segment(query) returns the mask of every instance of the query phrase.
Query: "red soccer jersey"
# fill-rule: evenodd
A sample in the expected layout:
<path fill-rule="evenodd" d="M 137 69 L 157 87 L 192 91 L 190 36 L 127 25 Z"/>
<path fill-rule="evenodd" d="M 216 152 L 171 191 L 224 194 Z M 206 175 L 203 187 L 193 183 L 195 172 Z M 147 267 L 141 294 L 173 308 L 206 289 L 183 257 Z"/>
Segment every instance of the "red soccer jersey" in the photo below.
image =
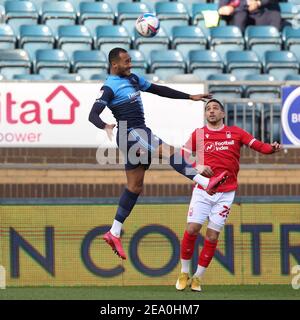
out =
<path fill-rule="evenodd" d="M 251 146 L 256 139 L 251 134 L 236 126 L 224 126 L 217 130 L 210 129 L 206 126 L 202 128 L 195 129 L 191 136 L 185 145 L 183 150 L 191 150 L 196 153 L 198 159 L 204 159 L 194 163 L 194 167 L 198 164 L 203 164 L 211 167 L 215 176 L 226 170 L 228 171 L 228 177 L 226 181 L 217 188 L 217 192 L 229 192 L 237 189 L 237 177 L 239 169 L 240 150 L 243 144 Z"/>

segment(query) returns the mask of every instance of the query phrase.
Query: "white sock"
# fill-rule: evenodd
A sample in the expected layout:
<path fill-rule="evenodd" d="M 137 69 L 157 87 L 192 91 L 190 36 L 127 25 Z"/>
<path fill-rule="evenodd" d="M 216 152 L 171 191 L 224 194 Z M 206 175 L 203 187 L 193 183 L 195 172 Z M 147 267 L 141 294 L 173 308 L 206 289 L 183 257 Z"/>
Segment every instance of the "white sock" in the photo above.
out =
<path fill-rule="evenodd" d="M 181 272 L 185 273 L 189 273 L 190 264 L 190 260 L 181 259 Z"/>
<path fill-rule="evenodd" d="M 113 236 L 118 237 L 120 237 L 122 226 L 123 224 L 120 222 L 116 220 L 115 219 L 110 230 L 110 232 L 111 232 Z"/>
<path fill-rule="evenodd" d="M 196 183 L 200 184 L 204 189 L 206 189 L 209 183 L 209 181 L 210 179 L 199 174 L 196 174 L 193 179 Z"/>
<path fill-rule="evenodd" d="M 206 268 L 202 266 L 198 265 L 197 268 L 197 269 L 194 275 L 196 277 L 201 277 L 201 278 L 203 277 L 205 272 L 207 268 Z"/>

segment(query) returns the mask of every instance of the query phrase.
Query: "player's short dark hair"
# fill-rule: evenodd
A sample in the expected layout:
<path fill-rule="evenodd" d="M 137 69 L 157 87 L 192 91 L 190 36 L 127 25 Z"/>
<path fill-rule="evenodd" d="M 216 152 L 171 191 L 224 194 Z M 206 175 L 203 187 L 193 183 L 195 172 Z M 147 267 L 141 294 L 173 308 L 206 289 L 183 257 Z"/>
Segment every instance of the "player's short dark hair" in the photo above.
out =
<path fill-rule="evenodd" d="M 216 99 L 210 99 L 210 100 L 206 102 L 205 107 L 205 111 L 207 106 L 210 102 L 214 102 L 218 103 L 222 110 L 223 111 L 225 111 L 224 105 L 218 100 Z"/>
<path fill-rule="evenodd" d="M 110 64 L 112 64 L 112 62 L 117 61 L 120 59 L 120 56 L 119 56 L 122 51 L 122 53 L 126 53 L 128 52 L 124 49 L 119 47 L 115 47 L 117 48 L 113 48 L 109 53 L 108 58 Z"/>

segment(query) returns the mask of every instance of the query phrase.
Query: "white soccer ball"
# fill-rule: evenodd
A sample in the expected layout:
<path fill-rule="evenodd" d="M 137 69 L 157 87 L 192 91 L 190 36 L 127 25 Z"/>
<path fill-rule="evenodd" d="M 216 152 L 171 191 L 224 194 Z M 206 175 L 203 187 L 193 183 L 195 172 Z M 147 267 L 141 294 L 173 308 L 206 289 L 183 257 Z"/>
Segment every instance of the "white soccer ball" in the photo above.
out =
<path fill-rule="evenodd" d="M 146 13 L 137 18 L 135 26 L 137 31 L 141 36 L 146 37 L 154 37 L 158 32 L 160 27 L 160 23 L 158 18 L 154 14 L 150 13 Z"/>

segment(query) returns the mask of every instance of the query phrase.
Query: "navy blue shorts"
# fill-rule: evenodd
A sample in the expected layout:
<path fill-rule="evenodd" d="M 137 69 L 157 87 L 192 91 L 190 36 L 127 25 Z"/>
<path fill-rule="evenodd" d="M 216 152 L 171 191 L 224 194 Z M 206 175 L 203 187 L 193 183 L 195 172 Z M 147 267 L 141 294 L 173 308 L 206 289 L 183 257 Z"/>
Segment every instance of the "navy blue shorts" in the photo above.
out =
<path fill-rule="evenodd" d="M 146 127 L 142 127 L 140 128 L 129 128 L 126 134 L 118 131 L 117 136 L 117 144 L 119 148 L 122 152 L 124 156 L 125 164 L 125 169 L 128 170 L 134 169 L 141 165 L 147 170 L 150 166 L 152 157 L 156 150 L 163 142 L 163 141 L 152 132 L 150 128 Z"/>

